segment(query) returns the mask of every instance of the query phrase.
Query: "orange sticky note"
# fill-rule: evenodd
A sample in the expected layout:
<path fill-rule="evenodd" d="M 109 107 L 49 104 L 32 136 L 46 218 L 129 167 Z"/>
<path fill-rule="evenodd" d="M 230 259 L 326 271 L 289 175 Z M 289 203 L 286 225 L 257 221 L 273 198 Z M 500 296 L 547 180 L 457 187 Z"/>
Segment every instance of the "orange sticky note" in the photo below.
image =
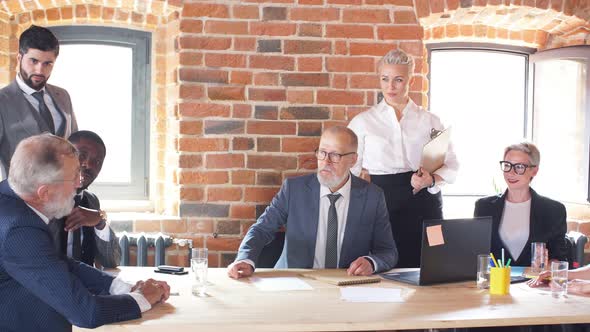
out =
<path fill-rule="evenodd" d="M 442 225 L 437 225 L 433 226 L 430 226 L 426 228 L 427 238 L 429 246 L 435 246 L 442 245 L 445 243 L 442 231 Z"/>

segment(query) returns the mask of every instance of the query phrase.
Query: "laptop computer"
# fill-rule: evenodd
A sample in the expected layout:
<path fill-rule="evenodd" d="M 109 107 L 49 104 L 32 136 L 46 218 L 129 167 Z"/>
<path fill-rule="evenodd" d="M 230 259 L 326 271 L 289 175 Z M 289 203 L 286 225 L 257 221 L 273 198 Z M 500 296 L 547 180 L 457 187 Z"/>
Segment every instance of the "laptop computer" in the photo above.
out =
<path fill-rule="evenodd" d="M 477 254 L 489 254 L 491 243 L 492 217 L 478 217 L 477 218 L 424 220 L 423 224 L 421 258 L 421 262 L 419 271 L 395 272 L 381 274 L 384 278 L 416 285 L 428 285 L 440 283 L 455 282 L 469 280 L 475 280 L 477 269 Z"/>

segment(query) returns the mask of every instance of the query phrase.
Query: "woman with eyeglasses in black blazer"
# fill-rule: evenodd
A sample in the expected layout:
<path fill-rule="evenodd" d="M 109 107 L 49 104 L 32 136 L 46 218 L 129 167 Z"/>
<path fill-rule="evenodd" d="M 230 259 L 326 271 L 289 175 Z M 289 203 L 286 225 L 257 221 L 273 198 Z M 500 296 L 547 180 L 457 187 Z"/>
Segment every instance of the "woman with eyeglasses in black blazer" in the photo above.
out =
<path fill-rule="evenodd" d="M 474 216 L 491 216 L 493 220 L 491 250 L 496 257 L 500 257 L 502 248 L 505 248 L 505 262 L 510 258 L 512 266 L 529 266 L 531 262 L 531 242 L 545 242 L 549 260 L 567 260 L 568 255 L 565 234 L 567 230 L 565 206 L 561 203 L 538 194 L 531 188 L 531 182 L 539 171 L 540 153 L 537 147 L 533 143 L 525 142 L 511 145 L 505 148 L 503 160 L 499 162 L 508 189 L 501 195 L 491 196 L 480 199 L 476 202 Z"/>

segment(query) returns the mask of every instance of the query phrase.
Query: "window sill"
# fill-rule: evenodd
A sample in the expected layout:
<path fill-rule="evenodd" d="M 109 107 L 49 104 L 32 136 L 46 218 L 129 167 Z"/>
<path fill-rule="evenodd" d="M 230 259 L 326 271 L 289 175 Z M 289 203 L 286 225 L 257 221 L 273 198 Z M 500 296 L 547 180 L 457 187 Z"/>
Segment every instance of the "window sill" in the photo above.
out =
<path fill-rule="evenodd" d="M 153 213 L 154 209 L 154 206 L 152 202 L 148 200 L 101 200 L 101 208 L 110 213 L 123 212 Z"/>

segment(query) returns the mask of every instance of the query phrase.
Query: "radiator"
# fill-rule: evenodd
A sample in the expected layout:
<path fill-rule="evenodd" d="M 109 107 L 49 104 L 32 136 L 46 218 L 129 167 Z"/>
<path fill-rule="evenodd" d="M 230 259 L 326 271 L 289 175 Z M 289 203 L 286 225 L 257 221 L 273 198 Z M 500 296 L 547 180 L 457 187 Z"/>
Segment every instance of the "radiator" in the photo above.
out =
<path fill-rule="evenodd" d="M 192 240 L 184 239 L 174 239 L 171 237 L 160 233 L 147 235 L 143 233 L 139 234 L 131 234 L 125 232 L 118 234 L 120 249 L 121 247 L 121 257 L 120 266 L 128 266 L 130 262 L 129 253 L 130 246 L 137 246 L 137 266 L 147 266 L 148 248 L 151 247 L 155 247 L 155 266 L 166 264 L 165 259 L 165 249 L 173 244 L 177 244 L 182 247 L 186 246 L 189 254 L 189 263 L 190 261 L 190 248 L 192 248 Z"/>

